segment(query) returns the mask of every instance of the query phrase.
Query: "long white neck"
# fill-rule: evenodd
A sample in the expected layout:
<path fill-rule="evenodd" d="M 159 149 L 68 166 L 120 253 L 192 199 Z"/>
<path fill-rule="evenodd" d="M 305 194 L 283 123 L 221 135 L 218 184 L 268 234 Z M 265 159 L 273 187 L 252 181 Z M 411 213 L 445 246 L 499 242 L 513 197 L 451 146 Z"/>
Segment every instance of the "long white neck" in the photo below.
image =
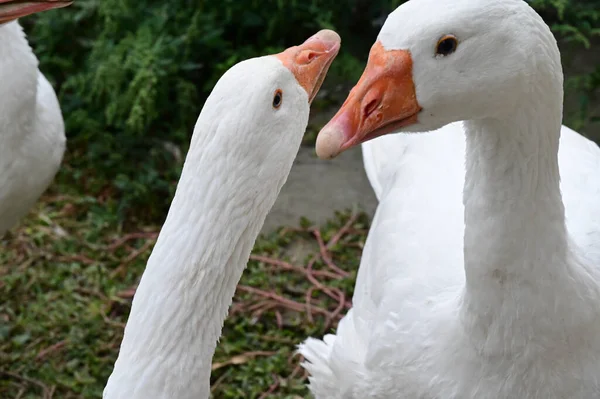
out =
<path fill-rule="evenodd" d="M 517 280 L 535 282 L 544 274 L 559 273 L 568 256 L 568 246 L 563 203 L 560 191 L 557 153 L 558 149 L 560 125 L 549 126 L 548 120 L 553 117 L 529 119 L 532 115 L 519 111 L 523 114 L 510 121 L 502 121 L 489 119 L 465 122 L 466 138 L 466 171 L 463 201 L 465 208 L 465 232 L 464 241 L 465 269 L 469 293 L 475 295 L 481 291 L 500 287 L 503 281 Z"/>
<path fill-rule="evenodd" d="M 578 260 L 566 229 L 564 207 L 560 191 L 558 156 L 562 111 L 562 77 L 559 65 L 553 64 L 535 74 L 509 117 L 465 121 L 466 139 L 466 171 L 463 201 L 465 208 L 464 263 L 466 279 L 462 310 L 462 319 L 474 342 L 484 352 L 495 354 L 521 350 L 530 342 L 539 338 L 566 339 L 569 332 L 589 319 L 589 300 L 597 289 Z"/>
<path fill-rule="evenodd" d="M 240 137 L 221 130 L 245 125 L 243 121 L 224 121 L 217 111 L 207 117 L 201 115 L 171 208 L 134 298 L 119 355 L 104 393 L 104 399 L 209 398 L 211 362 L 222 327 L 236 287 L 265 218 L 288 175 L 294 157 L 289 155 L 279 168 L 263 168 L 268 159 L 258 159 L 240 153 L 259 153 L 234 143 Z M 205 131 L 201 138 L 197 138 L 198 131 Z M 299 147 L 301 137 L 299 133 L 296 141 Z"/>

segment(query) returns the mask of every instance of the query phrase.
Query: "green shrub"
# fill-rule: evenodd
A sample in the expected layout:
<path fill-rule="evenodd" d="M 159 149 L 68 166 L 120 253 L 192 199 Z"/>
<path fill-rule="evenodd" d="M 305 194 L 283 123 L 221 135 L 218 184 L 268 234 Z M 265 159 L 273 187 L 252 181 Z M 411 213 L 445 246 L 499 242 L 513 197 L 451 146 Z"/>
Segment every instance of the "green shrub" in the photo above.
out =
<path fill-rule="evenodd" d="M 222 73 L 238 60 L 279 50 L 302 41 L 320 28 L 334 28 L 344 39 L 343 52 L 333 66 L 328 81 L 356 80 L 380 26 L 372 21 L 383 22 L 385 15 L 402 2 L 397 0 L 351 0 L 343 2 L 331 0 L 173 0 L 162 2 L 146 0 L 77 0 L 71 7 L 46 13 L 24 20 L 32 43 L 41 62 L 41 68 L 58 90 L 68 130 L 69 150 L 67 161 L 59 180 L 91 195 L 106 197 L 107 210 L 122 217 L 129 214 L 153 218 L 164 215 L 176 182 L 192 129 L 204 99 Z M 590 38 L 599 32 L 600 2 L 592 0 L 534 0 L 533 4 L 565 39 L 590 47 Z M 595 74 L 579 77 L 576 86 L 587 101 L 600 84 L 598 69 Z"/>

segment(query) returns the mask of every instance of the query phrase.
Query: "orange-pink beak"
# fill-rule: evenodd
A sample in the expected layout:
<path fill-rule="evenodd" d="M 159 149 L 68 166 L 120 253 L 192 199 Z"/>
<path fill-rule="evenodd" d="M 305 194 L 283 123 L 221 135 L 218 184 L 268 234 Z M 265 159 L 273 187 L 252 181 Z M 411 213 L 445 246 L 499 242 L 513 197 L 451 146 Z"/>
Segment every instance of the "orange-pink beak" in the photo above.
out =
<path fill-rule="evenodd" d="M 339 52 L 341 41 L 340 36 L 335 32 L 331 30 L 322 30 L 317 33 L 298 46 L 291 47 L 276 56 L 294 75 L 299 84 L 305 89 L 308 95 L 309 103 L 313 100 L 318 92 L 331 64 Z"/>
<path fill-rule="evenodd" d="M 380 42 L 376 42 L 370 51 L 369 58 L 365 71 L 357 84 L 352 90 L 339 111 L 320 132 L 317 138 L 316 147 L 317 155 L 323 159 L 333 158 L 342 152 L 361 143 L 385 134 L 391 133 L 402 127 L 416 123 L 421 108 L 417 100 L 412 74 L 412 60 L 410 52 L 403 50 L 385 50 Z"/>
<path fill-rule="evenodd" d="M 0 0 L 0 24 L 2 24 L 31 14 L 56 8 L 65 7 L 73 3 L 73 0 Z"/>

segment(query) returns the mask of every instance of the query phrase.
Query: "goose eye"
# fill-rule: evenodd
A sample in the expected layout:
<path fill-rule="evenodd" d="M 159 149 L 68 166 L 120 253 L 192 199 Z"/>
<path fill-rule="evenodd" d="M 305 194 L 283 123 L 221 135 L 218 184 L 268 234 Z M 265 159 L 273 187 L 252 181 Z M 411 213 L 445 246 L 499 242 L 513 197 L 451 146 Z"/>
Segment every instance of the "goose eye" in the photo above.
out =
<path fill-rule="evenodd" d="M 438 42 L 436 46 L 436 54 L 442 56 L 446 56 L 456 51 L 458 45 L 458 41 L 456 37 L 452 35 L 444 35 Z"/>
<path fill-rule="evenodd" d="M 273 99 L 272 105 L 274 109 L 278 109 L 282 105 L 283 99 L 283 94 L 281 90 L 279 89 L 277 90 L 276 90 L 274 94 Z"/>

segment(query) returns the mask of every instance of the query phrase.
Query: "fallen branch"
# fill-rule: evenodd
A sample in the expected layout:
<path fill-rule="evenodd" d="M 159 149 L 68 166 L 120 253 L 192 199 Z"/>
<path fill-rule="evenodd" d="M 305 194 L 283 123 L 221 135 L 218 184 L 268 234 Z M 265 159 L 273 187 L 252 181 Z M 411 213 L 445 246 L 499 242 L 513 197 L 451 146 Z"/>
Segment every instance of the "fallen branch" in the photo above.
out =
<path fill-rule="evenodd" d="M 42 399 L 52 399 L 53 391 L 40 381 L 29 377 L 22 376 L 18 374 L 8 371 L 0 371 L 0 374 L 31 384 L 36 386 L 42 390 Z"/>
<path fill-rule="evenodd" d="M 260 399 L 264 399 L 266 398 L 277 389 L 280 383 L 278 378 L 277 375 L 273 374 L 273 377 L 275 381 L 268 389 L 268 390 L 261 394 L 262 395 L 258 398 Z"/>
<path fill-rule="evenodd" d="M 57 351 L 61 349 L 65 346 L 67 342 L 66 340 L 62 340 L 42 350 L 37 354 L 36 359 L 37 361 L 41 360 L 46 356 L 51 353 Z"/>
<path fill-rule="evenodd" d="M 112 252 L 127 242 L 134 239 L 139 239 L 143 238 L 156 240 L 158 236 L 158 232 L 139 232 L 135 233 L 131 233 L 124 236 L 118 239 L 108 246 L 107 246 L 106 250 Z"/>
<path fill-rule="evenodd" d="M 344 235 L 350 232 L 352 226 L 356 221 L 357 220 L 359 215 L 357 213 L 353 213 L 346 223 L 345 224 L 329 241 L 326 246 L 327 249 L 331 249 Z"/>
<path fill-rule="evenodd" d="M 268 264 L 290 271 L 294 271 L 302 274 L 306 274 L 305 269 L 297 266 L 291 265 L 290 263 L 277 259 L 271 258 L 264 256 L 255 255 L 251 255 L 249 259 Z M 342 278 L 339 274 L 333 273 L 326 271 L 318 270 L 320 271 L 314 271 L 313 274 L 334 279 L 338 279 Z"/>
<path fill-rule="evenodd" d="M 318 229 L 314 229 L 313 234 L 316 238 L 319 245 L 320 251 L 321 256 L 323 260 L 329 268 L 343 277 L 348 277 L 351 275 L 337 266 L 336 266 L 331 259 L 328 249 L 323 240 L 320 232 Z"/>
<path fill-rule="evenodd" d="M 212 364 L 211 369 L 213 371 L 221 368 L 226 366 L 243 364 L 254 358 L 261 356 L 271 356 L 277 353 L 273 351 L 252 351 L 250 352 L 246 352 L 239 355 L 234 356 L 224 362 L 217 362 Z"/>
<path fill-rule="evenodd" d="M 138 249 L 128 255 L 117 268 L 112 271 L 110 275 L 112 279 L 113 278 L 122 273 L 127 265 L 129 264 L 136 258 L 147 251 L 154 243 L 154 240 L 148 240 Z"/>

